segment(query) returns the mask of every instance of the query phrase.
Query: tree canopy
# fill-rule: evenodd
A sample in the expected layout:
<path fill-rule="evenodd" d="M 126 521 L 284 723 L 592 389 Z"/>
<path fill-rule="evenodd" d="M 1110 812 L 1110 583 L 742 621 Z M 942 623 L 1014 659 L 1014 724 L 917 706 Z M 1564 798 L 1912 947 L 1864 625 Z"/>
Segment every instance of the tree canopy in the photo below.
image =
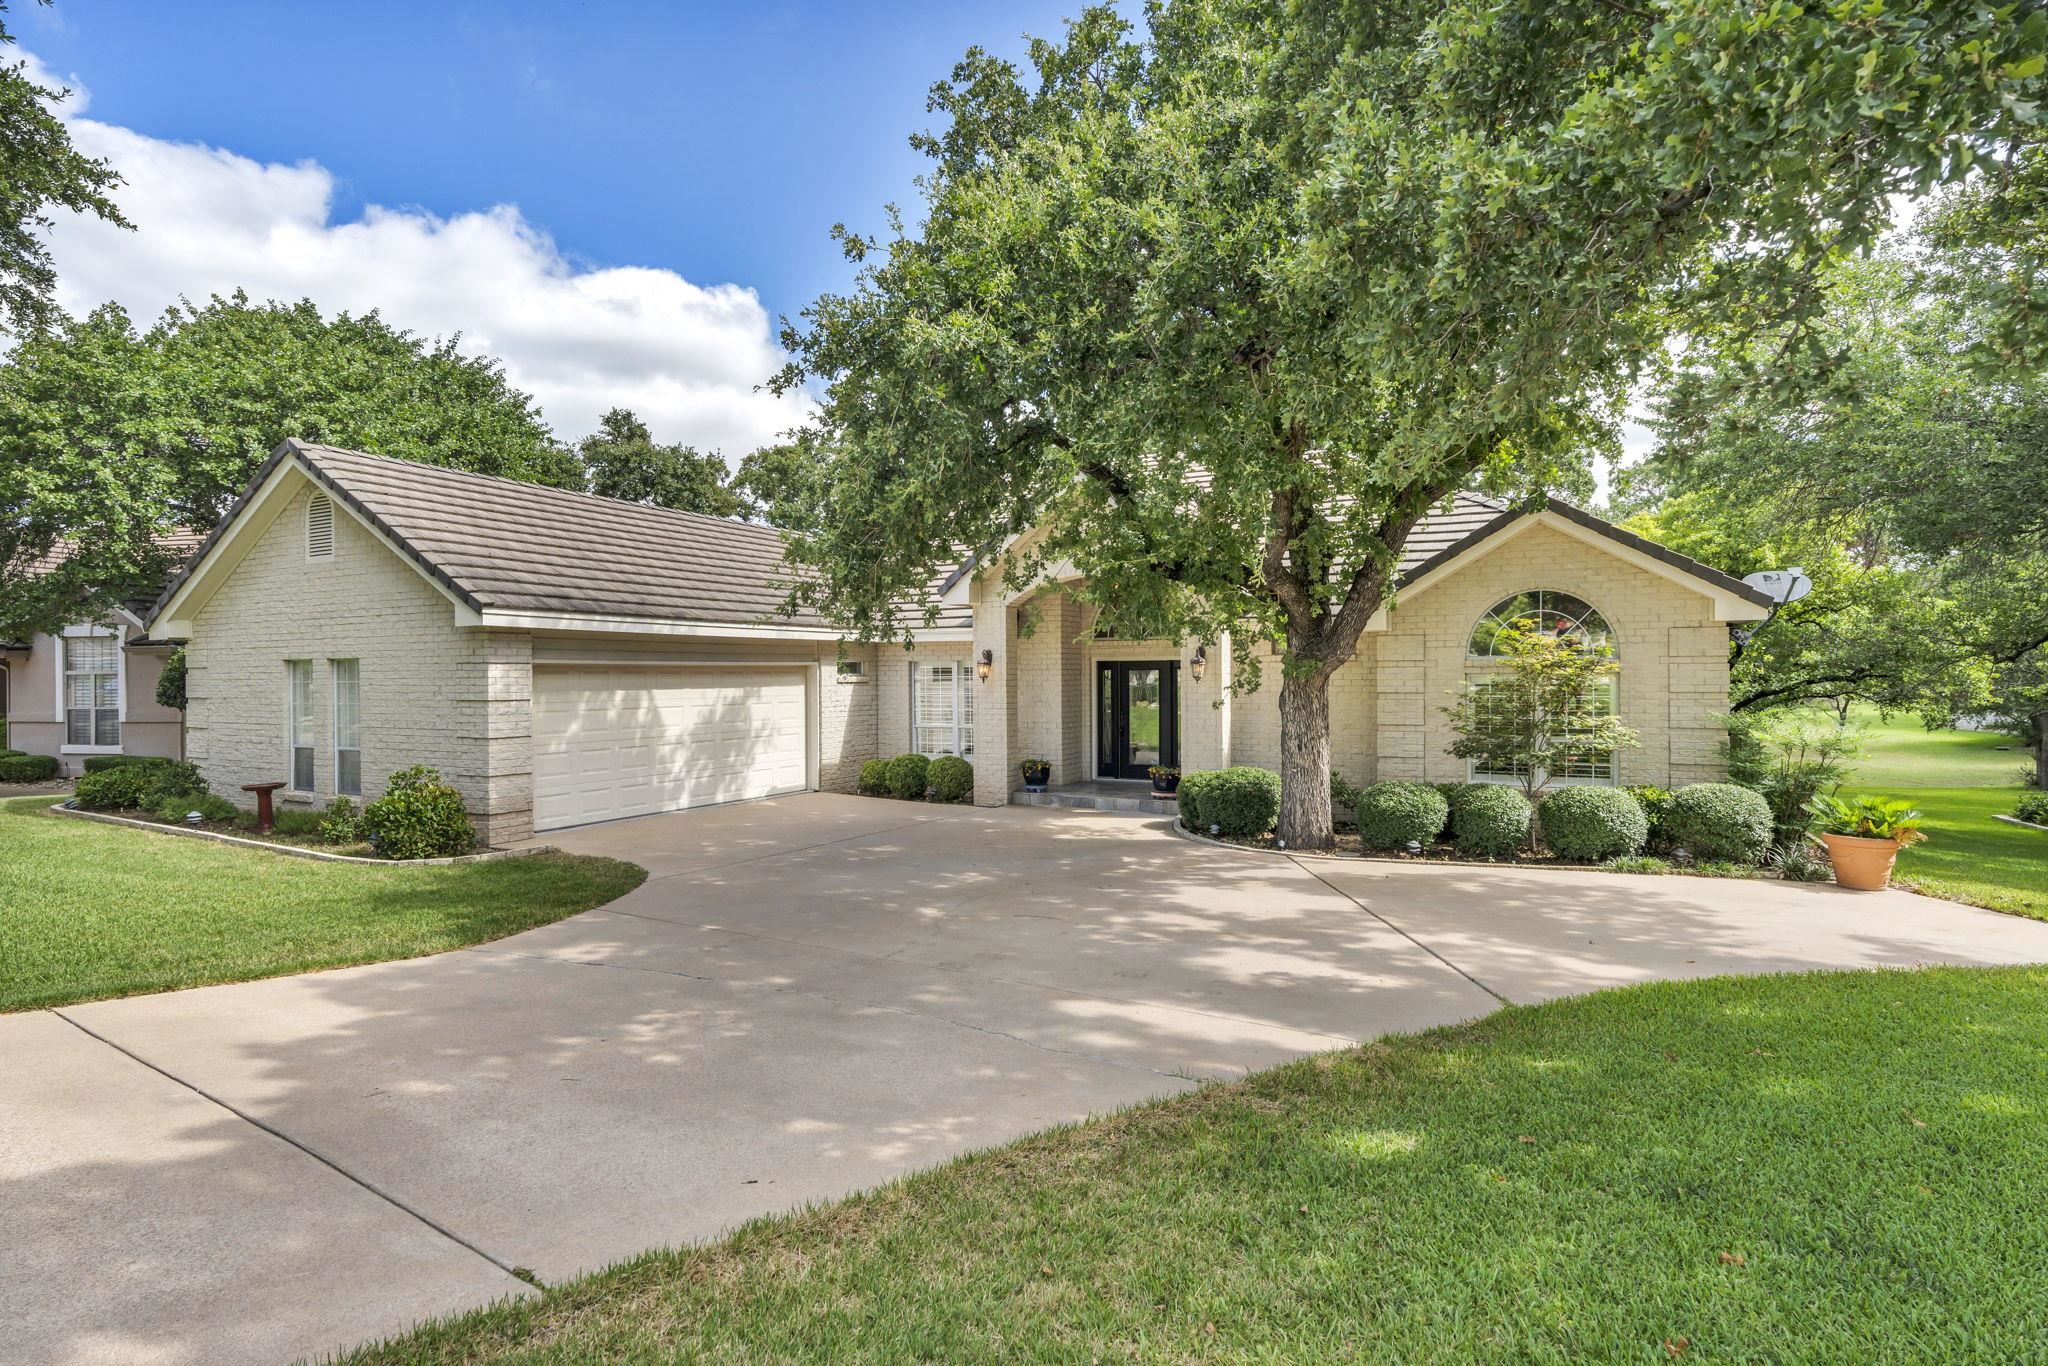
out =
<path fill-rule="evenodd" d="M 118 600 L 154 591 L 170 568 L 154 539 L 172 528 L 211 529 L 278 441 L 288 436 L 517 479 L 577 487 L 582 473 L 573 455 L 554 442 L 528 396 L 510 387 L 496 361 L 462 355 L 454 338 L 431 343 L 387 324 L 376 314 L 323 317 L 311 301 L 254 304 L 241 294 L 177 306 L 143 332 L 114 304 L 22 341 L 0 371 L 0 639 L 106 613 Z M 49 573 L 37 564 L 61 545 L 64 563 Z"/>
<path fill-rule="evenodd" d="M 46 238 L 53 209 L 66 209 L 127 227 L 110 195 L 121 179 L 106 163 L 77 152 L 63 123 L 51 111 L 69 92 L 41 86 L 28 76 L 26 62 L 0 63 L 0 325 L 17 336 L 43 330 L 57 317 L 53 296 L 56 277 Z M 17 41 L 4 22 L 8 4 L 0 0 L 0 53 Z"/>
<path fill-rule="evenodd" d="M 1383 603 L 1409 533 L 1431 507 L 1468 484 L 1530 492 L 1566 478 L 1608 441 L 1621 392 L 1674 329 L 1811 349 L 1823 265 L 1880 232 L 1892 198 L 1951 180 L 2034 115 L 2048 22 L 2038 10 L 1920 3 L 1825 9 L 1671 0 L 1455 0 L 1428 7 L 1355 0 L 1283 7 L 1240 0 L 1175 0 L 1150 9 L 1144 34 L 1101 6 L 1031 48 L 1029 72 L 974 49 L 929 98 L 943 126 L 913 141 L 929 156 L 920 223 L 893 218 L 886 240 L 841 232 L 857 285 L 814 302 L 785 338 L 796 358 L 779 385 L 823 384 L 818 442 L 831 454 L 800 508 L 793 553 L 812 569 L 795 593 L 865 637 L 897 632 L 894 604 L 962 543 L 992 551 L 1041 526 L 1003 562 L 1016 587 L 1067 561 L 1117 633 L 1270 640 L 1283 663 L 1281 837 L 1297 848 L 1329 843 L 1328 680 Z"/>
<path fill-rule="evenodd" d="M 727 465 L 717 453 L 701 454 L 688 445 L 656 444 L 648 427 L 630 410 L 614 407 L 601 417 L 599 431 L 584 439 L 578 447 L 589 492 L 602 496 L 721 517 L 736 517 L 747 511 L 748 501 L 728 483 Z"/>

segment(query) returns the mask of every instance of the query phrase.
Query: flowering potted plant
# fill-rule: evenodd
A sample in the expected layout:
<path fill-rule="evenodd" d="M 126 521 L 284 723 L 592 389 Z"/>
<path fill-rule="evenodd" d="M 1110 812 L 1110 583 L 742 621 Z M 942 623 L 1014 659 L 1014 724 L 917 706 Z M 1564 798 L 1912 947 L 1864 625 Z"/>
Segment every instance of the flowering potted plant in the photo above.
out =
<path fill-rule="evenodd" d="M 1807 809 L 1816 819 L 1819 838 L 1827 849 L 1838 885 L 1855 890 L 1881 890 L 1888 885 L 1899 849 L 1927 838 L 1920 828 L 1921 813 L 1902 798 L 1864 796 L 1849 798 L 1820 794 L 1807 804 Z"/>
<path fill-rule="evenodd" d="M 1031 758 L 1021 761 L 1020 768 L 1026 792 L 1044 792 L 1048 789 L 1051 766 L 1048 760 L 1041 758 Z"/>
<path fill-rule="evenodd" d="M 1147 772 L 1152 782 L 1153 794 L 1155 798 L 1167 799 L 1175 796 L 1180 779 L 1180 769 L 1176 766 L 1156 765 L 1148 768 Z"/>

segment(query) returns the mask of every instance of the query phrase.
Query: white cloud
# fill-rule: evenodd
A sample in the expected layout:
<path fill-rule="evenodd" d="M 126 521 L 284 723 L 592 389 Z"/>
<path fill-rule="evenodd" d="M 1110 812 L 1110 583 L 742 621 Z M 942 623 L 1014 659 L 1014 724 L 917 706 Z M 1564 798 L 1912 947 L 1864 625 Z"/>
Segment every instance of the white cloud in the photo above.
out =
<path fill-rule="evenodd" d="M 499 357 L 514 385 L 534 395 L 559 436 L 572 440 L 593 429 L 600 412 L 614 405 L 630 407 L 663 439 L 723 450 L 731 462 L 803 418 L 806 405 L 754 390 L 783 363 L 768 314 L 753 290 L 736 285 L 699 286 L 670 270 L 647 267 L 580 268 L 512 204 L 442 218 L 416 209 L 369 206 L 355 222 L 333 222 L 334 175 L 316 162 L 262 163 L 223 149 L 161 140 L 81 116 L 87 101 L 78 81 L 54 78 L 30 56 L 31 73 L 74 89 L 61 110 L 81 151 L 109 160 L 126 181 L 114 195 L 134 232 L 62 213 L 51 234 L 62 306 L 75 314 L 115 299 L 145 324 L 178 299 L 245 289 L 253 298 L 312 299 L 326 312 L 377 310 L 393 324 L 430 337 L 461 333 L 463 350 Z"/>

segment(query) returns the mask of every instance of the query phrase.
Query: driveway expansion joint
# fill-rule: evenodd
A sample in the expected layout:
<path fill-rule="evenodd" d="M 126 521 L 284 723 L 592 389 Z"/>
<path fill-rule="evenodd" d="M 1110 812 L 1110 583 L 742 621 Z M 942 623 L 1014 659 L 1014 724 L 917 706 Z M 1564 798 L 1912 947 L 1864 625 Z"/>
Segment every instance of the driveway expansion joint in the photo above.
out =
<path fill-rule="evenodd" d="M 440 1236 L 476 1255 L 507 1275 L 538 1287 L 532 1272 L 497 1257 L 429 1216 L 300 1140 L 85 1025 L 58 1008 L 48 1012 L 94 1040 L 318 1162 L 367 1193 L 400 1211 Z"/>
<path fill-rule="evenodd" d="M 1504 1005 L 1516 1004 L 1510 998 L 1478 978 L 1437 950 L 1387 917 L 1353 894 L 1331 882 L 1315 869 L 1299 858 L 1290 855 L 1289 861 L 1393 931 L 1401 936 L 1457 974 Z"/>

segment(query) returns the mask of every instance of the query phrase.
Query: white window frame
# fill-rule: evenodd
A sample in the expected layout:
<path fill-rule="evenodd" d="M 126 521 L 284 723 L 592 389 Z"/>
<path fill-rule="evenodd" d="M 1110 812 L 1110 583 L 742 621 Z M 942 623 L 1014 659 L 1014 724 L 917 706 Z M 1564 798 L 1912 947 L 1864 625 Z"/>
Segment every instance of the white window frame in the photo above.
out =
<path fill-rule="evenodd" d="M 333 785 L 335 796 L 362 797 L 362 747 L 361 662 L 359 658 L 338 658 L 328 660 L 331 693 Z M 354 746 L 343 746 L 343 675 L 346 668 L 352 675 L 350 690 L 354 707 Z M 343 776 L 346 770 L 342 755 L 350 753 L 355 756 L 355 782 L 353 788 L 344 787 Z"/>
<path fill-rule="evenodd" d="M 971 759 L 974 752 L 974 669 L 967 660 L 910 664 L 911 749 L 930 758 L 950 754 Z M 949 676 L 951 693 L 949 716 L 928 722 L 922 721 L 920 702 L 926 688 L 944 686 L 938 675 L 943 672 Z M 927 731 L 941 732 L 949 744 L 926 747 Z"/>
<path fill-rule="evenodd" d="M 122 754 L 127 718 L 125 628 L 78 624 L 65 627 L 55 638 L 55 703 L 53 719 L 62 727 L 59 754 Z M 111 744 L 69 744 L 69 642 L 74 639 L 111 637 L 115 643 L 114 681 L 116 701 L 115 742 Z M 93 735 L 98 734 L 96 714 Z"/>
<path fill-rule="evenodd" d="M 317 723 L 313 685 L 313 661 L 309 659 L 289 659 L 285 661 L 285 751 L 286 791 L 298 794 L 313 794 L 317 789 Z M 297 756 L 301 749 L 307 752 L 308 781 L 303 787 L 298 783 Z M 301 712 L 295 684 L 299 669 L 303 670 L 305 681 L 305 714 Z M 305 744 L 300 742 L 302 725 L 307 738 Z"/>
<path fill-rule="evenodd" d="M 1573 775 L 1553 775 L 1541 768 L 1536 771 L 1540 780 L 1536 790 L 1565 786 L 1619 786 L 1621 781 L 1619 754 L 1617 750 L 1609 753 L 1606 760 L 1607 773 L 1603 776 Z M 1477 784 L 1495 784 L 1522 787 L 1525 782 L 1521 774 L 1481 772 L 1478 768 L 1478 760 L 1468 758 L 1466 762 L 1466 782 Z M 1620 715 L 1619 677 L 1610 677 L 1603 684 L 1612 714 Z M 1491 685 L 1498 677 L 1497 672 L 1467 675 L 1466 688 L 1475 692 Z"/>

